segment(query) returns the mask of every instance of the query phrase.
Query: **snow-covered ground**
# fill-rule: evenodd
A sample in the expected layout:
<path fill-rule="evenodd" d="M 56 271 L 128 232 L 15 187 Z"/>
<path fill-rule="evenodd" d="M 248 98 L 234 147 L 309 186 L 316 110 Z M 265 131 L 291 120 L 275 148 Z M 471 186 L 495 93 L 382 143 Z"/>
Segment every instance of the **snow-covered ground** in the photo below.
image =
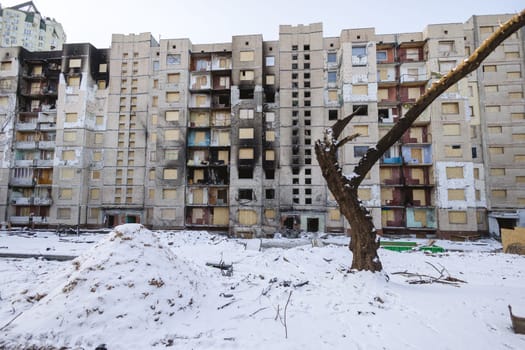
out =
<path fill-rule="evenodd" d="M 308 239 L 264 241 L 262 251 L 256 250 L 259 242 L 235 240 L 202 232 L 151 232 L 134 223 L 117 227 L 110 234 L 60 238 L 52 234 L 40 234 L 33 237 L 16 237 L 0 231 L 0 252 L 45 254 L 80 255 L 76 260 L 61 262 L 32 259 L 0 259 L 0 349 L 23 349 L 32 345 L 92 349 L 103 343 L 110 349 L 145 349 L 172 346 L 179 349 L 525 349 L 525 336 L 513 333 L 507 305 L 511 304 L 516 315 L 525 316 L 525 257 L 497 252 L 501 245 L 494 241 L 459 243 L 440 241 L 436 244 L 455 251 L 438 254 L 428 254 L 417 251 L 402 253 L 379 249 L 384 273 L 348 272 L 351 256 L 346 246 L 347 238 L 322 239 L 324 246 L 314 248 Z M 438 277 L 439 271 L 466 282 L 454 284 L 410 284 L 416 277 L 407 277 L 402 271 Z M 206 263 L 233 265 L 232 270 L 221 270 Z"/>

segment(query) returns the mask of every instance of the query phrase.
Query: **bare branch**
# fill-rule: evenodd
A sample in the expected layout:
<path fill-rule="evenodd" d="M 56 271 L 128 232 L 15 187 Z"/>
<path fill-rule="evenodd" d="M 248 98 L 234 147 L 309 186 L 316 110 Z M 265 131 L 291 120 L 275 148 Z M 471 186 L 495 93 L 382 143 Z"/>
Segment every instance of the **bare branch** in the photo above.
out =
<path fill-rule="evenodd" d="M 358 133 L 356 133 L 348 136 L 347 136 L 337 143 L 336 147 L 338 148 L 341 147 L 348 142 L 349 142 L 362 135 Z"/>
<path fill-rule="evenodd" d="M 332 127 L 333 135 L 334 139 L 337 139 L 341 134 L 344 129 L 357 113 L 359 113 L 362 108 L 363 107 L 359 107 L 351 114 L 347 116 L 343 119 L 337 121 Z"/>
<path fill-rule="evenodd" d="M 359 176 L 356 183 L 360 184 L 368 172 L 372 167 L 380 158 L 410 127 L 414 122 L 433 101 L 449 88 L 461 79 L 479 67 L 483 60 L 493 51 L 506 39 L 515 32 L 525 25 L 525 10 L 522 11 L 503 24 L 476 49 L 469 58 L 465 60 L 436 82 L 423 94 L 407 112 L 378 142 L 375 148 L 370 148 L 359 162 L 353 171 Z"/>

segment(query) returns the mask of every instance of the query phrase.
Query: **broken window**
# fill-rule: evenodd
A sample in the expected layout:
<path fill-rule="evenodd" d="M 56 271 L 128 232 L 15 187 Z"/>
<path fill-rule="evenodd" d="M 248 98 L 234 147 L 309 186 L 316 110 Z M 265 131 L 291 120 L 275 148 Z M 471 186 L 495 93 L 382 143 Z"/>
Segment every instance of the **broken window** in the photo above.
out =
<path fill-rule="evenodd" d="M 177 65 L 181 63 L 181 55 L 179 54 L 168 54 L 166 57 L 166 61 L 167 65 Z"/>
<path fill-rule="evenodd" d="M 253 168 L 247 168 L 243 167 L 238 169 L 238 175 L 239 179 L 252 179 L 253 177 Z"/>
<path fill-rule="evenodd" d="M 354 157 L 361 157 L 365 155 L 368 150 L 369 147 L 367 146 L 354 146 Z"/>
<path fill-rule="evenodd" d="M 353 113 L 357 113 L 354 115 L 368 115 L 368 105 L 353 105 Z"/>
<path fill-rule="evenodd" d="M 332 83 L 336 83 L 337 81 L 337 72 L 335 71 L 329 71 L 327 74 L 327 80 L 329 84 Z"/>
<path fill-rule="evenodd" d="M 253 193 L 252 189 L 239 189 L 238 192 L 238 196 L 239 200 L 252 200 L 253 198 Z"/>
<path fill-rule="evenodd" d="M 329 110 L 328 113 L 329 120 L 337 120 L 338 118 L 338 110 Z"/>
<path fill-rule="evenodd" d="M 275 197 L 275 190 L 273 189 L 266 189 L 265 192 L 265 198 L 268 199 L 274 199 Z"/>

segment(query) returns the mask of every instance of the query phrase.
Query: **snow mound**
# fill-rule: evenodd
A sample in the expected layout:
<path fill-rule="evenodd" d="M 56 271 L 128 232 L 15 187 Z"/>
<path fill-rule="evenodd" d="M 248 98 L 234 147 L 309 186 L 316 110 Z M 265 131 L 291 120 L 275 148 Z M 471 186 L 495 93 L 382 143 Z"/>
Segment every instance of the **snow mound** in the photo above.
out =
<path fill-rule="evenodd" d="M 93 348 L 102 343 L 118 343 L 118 339 L 126 336 L 128 343 L 133 343 L 133 339 L 160 330 L 165 323 L 173 324 L 173 320 L 182 321 L 191 314 L 196 313 L 206 288 L 195 281 L 204 280 L 198 276 L 204 274 L 205 267 L 199 268 L 174 254 L 168 247 L 163 245 L 159 237 L 139 224 L 125 224 L 117 227 L 106 237 L 89 250 L 74 260 L 62 283 L 28 310 L 24 312 L 3 331 L 8 334 L 0 344 L 6 347 L 52 346 L 58 348 L 62 346 L 86 346 Z"/>

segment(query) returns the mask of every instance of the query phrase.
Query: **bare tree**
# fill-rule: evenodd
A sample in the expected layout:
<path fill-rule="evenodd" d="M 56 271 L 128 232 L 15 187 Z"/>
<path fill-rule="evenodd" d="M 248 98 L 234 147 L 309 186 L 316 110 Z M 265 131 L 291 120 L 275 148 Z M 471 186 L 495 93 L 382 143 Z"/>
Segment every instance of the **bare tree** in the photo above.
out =
<path fill-rule="evenodd" d="M 355 112 L 341 120 L 337 121 L 331 128 L 325 130 L 324 139 L 316 141 L 315 148 L 317 159 L 329 188 L 339 205 L 340 210 L 351 226 L 351 239 L 348 248 L 353 252 L 353 256 L 351 268 L 359 270 L 382 271 L 382 265 L 377 254 L 379 242 L 370 212 L 358 198 L 357 190 L 365 176 L 386 151 L 402 136 L 429 105 L 446 90 L 480 66 L 483 60 L 492 52 L 507 38 L 525 25 L 525 10 L 523 10 L 502 25 L 473 52 L 471 56 L 433 84 L 378 142 L 375 147 L 369 148 L 365 155 L 361 158 L 350 175 L 343 174 L 337 158 L 337 150 L 360 135 L 354 134 L 338 140 L 342 132 L 357 112 Z"/>

